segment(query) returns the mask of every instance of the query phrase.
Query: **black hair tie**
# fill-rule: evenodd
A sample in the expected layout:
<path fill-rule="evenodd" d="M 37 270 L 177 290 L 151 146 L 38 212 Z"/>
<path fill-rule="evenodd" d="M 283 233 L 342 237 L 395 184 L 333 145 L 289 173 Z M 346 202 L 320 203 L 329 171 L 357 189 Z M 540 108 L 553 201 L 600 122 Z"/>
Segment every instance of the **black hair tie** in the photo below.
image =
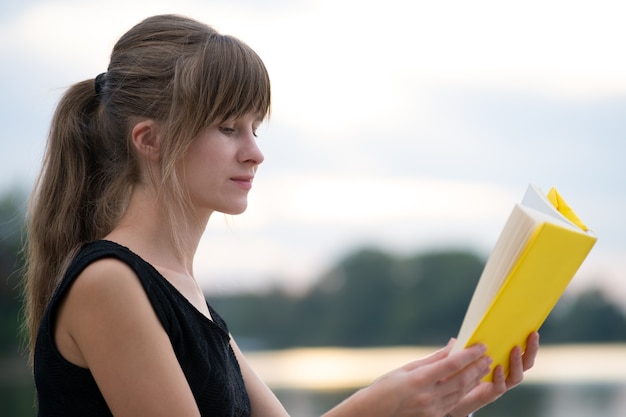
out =
<path fill-rule="evenodd" d="M 105 79 L 106 73 L 99 73 L 101 74 L 97 75 L 94 81 L 95 91 L 96 95 L 100 96 L 102 95 L 105 83 Z"/>

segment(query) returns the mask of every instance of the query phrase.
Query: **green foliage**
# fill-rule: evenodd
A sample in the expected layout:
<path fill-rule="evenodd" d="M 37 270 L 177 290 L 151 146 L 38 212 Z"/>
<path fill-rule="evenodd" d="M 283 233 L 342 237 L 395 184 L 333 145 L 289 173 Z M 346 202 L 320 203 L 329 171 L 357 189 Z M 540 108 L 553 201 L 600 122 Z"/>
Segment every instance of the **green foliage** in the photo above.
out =
<path fill-rule="evenodd" d="M 247 349 L 262 348 L 272 349 L 299 346 L 349 346 L 356 347 L 394 345 L 443 345 L 451 337 L 456 335 L 485 262 L 471 252 L 451 251 L 418 254 L 408 257 L 397 257 L 374 248 L 366 248 L 351 253 L 338 262 L 336 266 L 323 275 L 311 291 L 300 297 L 289 296 L 278 291 L 265 295 L 241 295 L 212 299 L 211 302 L 226 319 L 232 331 Z M 600 291 L 594 290 L 577 296 L 566 295 L 541 329 L 542 343 L 605 342 L 626 341 L 626 316 L 618 307 L 608 301 Z"/>
<path fill-rule="evenodd" d="M 365 249 L 348 256 L 332 271 L 327 275 L 313 292 L 322 308 L 316 325 L 326 329 L 326 336 L 322 344 L 336 344 L 350 346 L 435 343 L 447 340 L 456 330 L 481 270 L 481 261 L 472 255 L 454 252 L 430 254 L 401 259 L 372 249 Z M 444 300 L 453 306 L 449 309 L 443 309 L 439 303 Z"/>
<path fill-rule="evenodd" d="M 17 351 L 18 343 L 18 335 L 20 327 L 20 313 L 21 303 L 19 287 L 20 283 L 19 269 L 21 264 L 20 249 L 22 242 L 23 223 L 26 199 L 24 194 L 18 190 L 13 190 L 0 198 L 0 354 L 12 353 Z"/>
<path fill-rule="evenodd" d="M 609 302 L 601 291 L 594 289 L 590 289 L 574 298 L 566 298 L 557 304 L 553 315 L 549 316 L 543 327 L 542 342 L 551 343 L 585 343 L 626 341 L 626 316 L 617 306 Z"/>
<path fill-rule="evenodd" d="M 210 300 L 227 319 L 232 331 L 247 341 L 255 341 L 252 347 L 279 348 L 293 346 L 370 346 L 428 344 L 442 344 L 456 334 L 483 266 L 481 259 L 468 252 L 455 251 L 425 254 L 402 258 L 393 256 L 377 249 L 363 249 L 348 255 L 322 277 L 314 288 L 304 296 L 295 298 L 278 292 L 262 296 L 242 295 Z M 249 310 L 254 303 L 254 313 L 241 313 Z"/>

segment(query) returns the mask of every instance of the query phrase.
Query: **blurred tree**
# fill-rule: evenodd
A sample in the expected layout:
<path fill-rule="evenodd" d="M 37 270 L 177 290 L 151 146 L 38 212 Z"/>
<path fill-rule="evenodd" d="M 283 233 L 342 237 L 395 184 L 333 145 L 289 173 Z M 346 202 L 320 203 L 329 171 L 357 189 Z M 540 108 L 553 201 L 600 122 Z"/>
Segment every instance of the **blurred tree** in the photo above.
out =
<path fill-rule="evenodd" d="M 557 306 L 553 314 L 549 316 L 542 330 L 542 342 L 549 343 L 586 343 L 609 342 L 621 342 L 626 341 L 626 316 L 617 306 L 609 302 L 603 293 L 597 289 L 590 289 L 577 296 L 564 298 Z"/>
<path fill-rule="evenodd" d="M 469 251 L 447 251 L 417 254 L 409 257 L 398 257 L 374 248 L 365 248 L 350 253 L 324 274 L 309 292 L 299 297 L 290 296 L 277 290 L 265 295 L 239 295 L 209 300 L 227 319 L 232 331 L 246 348 L 281 348 L 299 346 L 334 346 L 441 345 L 457 333 L 485 261 Z M 626 316 L 599 291 L 592 291 L 577 297 L 566 294 L 541 330 L 543 343 L 566 342 L 609 342 L 626 341 Z"/>
<path fill-rule="evenodd" d="M 350 346 L 444 343 L 450 337 L 456 333 L 482 268 L 481 260 L 468 253 L 454 252 L 434 253 L 417 255 L 407 258 L 400 258 L 372 249 L 365 249 L 349 255 L 327 274 L 313 291 L 311 296 L 318 298 L 318 305 L 325 305 L 318 318 L 326 333 L 321 342 Z"/>
<path fill-rule="evenodd" d="M 0 415 L 28 417 L 35 415 L 34 400 L 34 386 L 25 356 L 21 349 L 23 345 L 20 338 L 21 320 L 21 312 L 20 269 L 23 264 L 20 248 L 22 243 L 26 197 L 26 193 L 16 188 L 0 196 Z"/>
<path fill-rule="evenodd" d="M 365 248 L 346 255 L 336 266 L 325 273 L 308 294 L 295 298 L 276 291 L 266 296 L 242 295 L 210 300 L 227 319 L 232 329 L 246 340 L 271 348 L 294 346 L 376 346 L 410 344 L 443 344 L 457 332 L 483 266 L 481 259 L 468 252 L 455 251 L 422 254 L 404 258 L 396 257 L 377 249 Z"/>
<path fill-rule="evenodd" d="M 18 189 L 13 189 L 0 198 L 0 354 L 4 355 L 17 352 L 19 344 L 18 334 L 20 327 L 19 313 L 21 305 L 20 292 L 20 282 L 19 269 L 21 264 L 20 249 L 22 242 L 22 235 L 26 200 L 25 193 Z"/>
<path fill-rule="evenodd" d="M 334 268 L 325 275 L 320 283 L 313 291 L 313 296 L 318 299 L 315 314 L 306 313 L 299 315 L 313 320 L 308 326 L 318 331 L 309 333 L 309 345 L 317 338 L 323 345 L 325 340 L 334 340 L 337 345 L 358 346 L 365 343 L 378 344 L 381 331 L 385 332 L 386 314 L 394 300 L 396 288 L 384 282 L 383 278 L 392 275 L 394 261 L 391 256 L 373 249 L 364 249 L 346 257 Z M 301 305 L 306 308 L 307 303 Z"/>

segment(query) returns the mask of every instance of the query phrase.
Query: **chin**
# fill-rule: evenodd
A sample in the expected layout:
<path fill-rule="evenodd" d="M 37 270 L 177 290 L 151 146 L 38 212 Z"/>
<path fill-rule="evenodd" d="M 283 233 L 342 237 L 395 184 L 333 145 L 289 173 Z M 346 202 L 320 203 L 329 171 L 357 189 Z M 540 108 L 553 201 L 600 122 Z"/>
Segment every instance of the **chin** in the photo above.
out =
<path fill-rule="evenodd" d="M 247 208 L 247 204 L 240 207 L 236 207 L 222 210 L 218 210 L 224 214 L 231 215 L 237 215 L 241 214 L 245 212 Z"/>

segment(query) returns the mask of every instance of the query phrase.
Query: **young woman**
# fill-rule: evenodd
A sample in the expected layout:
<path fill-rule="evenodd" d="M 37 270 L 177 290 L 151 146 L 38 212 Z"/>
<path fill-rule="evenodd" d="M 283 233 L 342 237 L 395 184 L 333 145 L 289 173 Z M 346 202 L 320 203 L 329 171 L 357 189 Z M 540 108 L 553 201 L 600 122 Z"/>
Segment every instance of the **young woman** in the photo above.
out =
<path fill-rule="evenodd" d="M 218 314 L 207 303 L 191 269 L 197 246 L 212 212 L 238 214 L 246 210 L 248 193 L 263 156 L 256 143 L 255 132 L 270 110 L 270 81 L 262 61 L 248 46 L 233 37 L 221 35 L 206 25 L 179 16 L 165 15 L 145 19 L 120 38 L 114 48 L 107 72 L 71 87 L 61 99 L 52 122 L 43 169 L 34 192 L 28 222 L 28 263 L 25 288 L 34 372 L 40 416 L 284 416 L 287 412 L 250 367 Z M 462 417 L 490 402 L 521 381 L 525 370 L 532 366 L 538 347 L 538 335 L 532 334 L 524 355 L 518 347 L 511 353 L 511 371 L 507 379 L 497 367 L 493 383 L 478 383 L 490 366 L 483 346 L 475 346 L 449 356 L 450 345 L 429 357 L 390 372 L 329 411 L 327 416 L 383 416 Z"/>

